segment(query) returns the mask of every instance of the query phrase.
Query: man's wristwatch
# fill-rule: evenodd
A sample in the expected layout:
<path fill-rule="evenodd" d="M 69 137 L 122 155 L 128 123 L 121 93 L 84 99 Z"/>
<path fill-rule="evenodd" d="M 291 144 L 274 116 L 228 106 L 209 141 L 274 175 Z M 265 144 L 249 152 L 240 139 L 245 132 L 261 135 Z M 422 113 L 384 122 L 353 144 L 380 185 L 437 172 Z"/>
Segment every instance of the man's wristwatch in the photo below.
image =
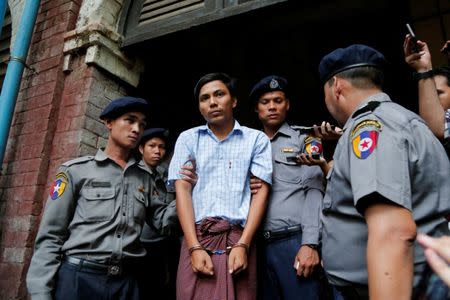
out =
<path fill-rule="evenodd" d="M 430 71 L 422 72 L 414 72 L 412 76 L 414 80 L 419 80 L 431 78 L 434 76 L 434 71 L 432 70 L 428 70 Z"/>

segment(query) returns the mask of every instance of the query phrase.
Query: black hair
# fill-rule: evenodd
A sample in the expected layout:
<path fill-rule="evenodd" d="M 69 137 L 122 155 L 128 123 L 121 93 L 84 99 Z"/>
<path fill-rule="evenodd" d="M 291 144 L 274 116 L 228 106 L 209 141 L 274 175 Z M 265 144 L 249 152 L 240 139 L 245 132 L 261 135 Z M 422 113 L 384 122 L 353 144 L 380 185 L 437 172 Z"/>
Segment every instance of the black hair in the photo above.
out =
<path fill-rule="evenodd" d="M 200 78 L 194 88 L 194 96 L 196 101 L 198 101 L 199 94 L 202 87 L 206 84 L 210 82 L 215 81 L 217 80 L 222 82 L 227 88 L 230 94 L 233 99 L 236 95 L 236 79 L 231 77 L 227 74 L 218 72 L 219 73 L 211 73 L 207 74 Z"/>
<path fill-rule="evenodd" d="M 380 88 L 382 87 L 384 80 L 384 75 L 382 71 L 378 68 L 371 66 L 361 66 L 363 67 L 358 67 L 346 70 L 334 75 L 335 76 L 343 78 L 347 80 L 355 87 L 359 89 Z M 327 82 L 331 85 L 333 82 L 333 77 Z"/>
<path fill-rule="evenodd" d="M 450 67 L 443 66 L 441 67 L 440 67 L 433 69 L 433 76 L 437 76 L 438 75 L 446 77 L 447 81 L 447 85 L 450 87 Z"/>

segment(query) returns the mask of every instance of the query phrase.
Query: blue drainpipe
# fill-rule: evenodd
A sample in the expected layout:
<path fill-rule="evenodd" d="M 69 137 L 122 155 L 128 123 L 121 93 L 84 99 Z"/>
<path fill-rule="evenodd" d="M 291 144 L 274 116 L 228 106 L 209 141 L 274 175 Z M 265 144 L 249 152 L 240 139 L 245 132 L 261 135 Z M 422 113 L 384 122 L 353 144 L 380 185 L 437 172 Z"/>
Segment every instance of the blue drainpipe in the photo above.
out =
<path fill-rule="evenodd" d="M 5 15 L 7 6 L 7 0 L 0 0 L 0 37 L 2 31 L 4 20 Z"/>
<path fill-rule="evenodd" d="M 6 74 L 1 91 L 0 98 L 0 169 L 3 161 L 10 128 L 14 111 L 14 109 L 18 94 L 28 51 L 33 31 L 40 4 L 40 0 L 26 0 L 24 5 L 20 24 L 17 30 L 16 38 L 14 44 L 11 54 Z M 0 0 L 0 2 L 7 2 L 4 0 Z"/>

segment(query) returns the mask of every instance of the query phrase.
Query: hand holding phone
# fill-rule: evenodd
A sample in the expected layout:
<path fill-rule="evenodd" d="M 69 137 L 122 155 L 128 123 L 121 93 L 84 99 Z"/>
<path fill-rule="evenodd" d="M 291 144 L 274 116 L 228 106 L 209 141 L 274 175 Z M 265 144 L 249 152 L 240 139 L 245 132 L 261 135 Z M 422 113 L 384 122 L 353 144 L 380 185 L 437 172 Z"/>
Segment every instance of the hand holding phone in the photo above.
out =
<path fill-rule="evenodd" d="M 411 37 L 412 51 L 416 53 L 418 53 L 420 48 L 417 42 L 417 38 L 414 32 L 409 24 L 410 23 L 406 23 L 406 26 L 409 33 Z"/>

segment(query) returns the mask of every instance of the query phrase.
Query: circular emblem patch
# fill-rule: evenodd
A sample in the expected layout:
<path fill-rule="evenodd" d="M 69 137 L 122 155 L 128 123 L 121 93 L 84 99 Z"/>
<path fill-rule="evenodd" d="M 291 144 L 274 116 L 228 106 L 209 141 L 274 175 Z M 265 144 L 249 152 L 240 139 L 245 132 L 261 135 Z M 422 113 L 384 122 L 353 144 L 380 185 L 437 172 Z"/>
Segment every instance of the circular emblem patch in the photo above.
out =
<path fill-rule="evenodd" d="M 58 198 L 64 193 L 67 182 L 67 176 L 63 173 L 61 172 L 56 175 L 56 179 L 49 191 L 50 197 L 52 200 L 56 200 Z"/>

